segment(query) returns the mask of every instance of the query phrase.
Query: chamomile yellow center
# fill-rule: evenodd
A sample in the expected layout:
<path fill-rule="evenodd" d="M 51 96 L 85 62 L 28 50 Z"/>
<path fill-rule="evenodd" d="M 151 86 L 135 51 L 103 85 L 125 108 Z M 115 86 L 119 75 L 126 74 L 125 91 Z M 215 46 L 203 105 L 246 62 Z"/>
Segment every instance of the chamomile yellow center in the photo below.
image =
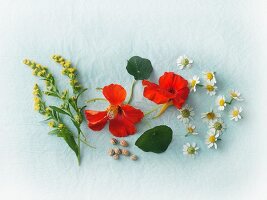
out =
<path fill-rule="evenodd" d="M 194 133 L 194 128 L 190 127 L 187 128 L 188 133 Z"/>
<path fill-rule="evenodd" d="M 185 58 L 183 60 L 182 58 L 181 64 L 185 66 L 189 64 L 189 59 Z"/>
<path fill-rule="evenodd" d="M 206 89 L 210 92 L 214 91 L 214 86 L 212 85 L 206 85 Z"/>
<path fill-rule="evenodd" d="M 219 101 L 219 105 L 222 106 L 224 106 L 225 102 L 225 100 L 224 99 L 220 99 Z"/>
<path fill-rule="evenodd" d="M 215 143 L 216 139 L 215 135 L 211 135 L 211 137 L 210 135 L 208 139 L 210 143 Z"/>
<path fill-rule="evenodd" d="M 187 109 L 183 109 L 181 112 L 182 117 L 185 118 L 189 118 L 190 116 L 190 111 Z"/>
<path fill-rule="evenodd" d="M 192 80 L 191 83 L 191 87 L 195 87 L 196 85 L 196 80 Z"/>
<path fill-rule="evenodd" d="M 210 72 L 209 71 L 206 75 L 206 76 L 208 80 L 212 80 L 213 78 L 213 74 Z"/>
<path fill-rule="evenodd" d="M 219 122 L 215 122 L 214 124 L 214 128 L 217 130 L 221 130 L 222 128 L 222 124 Z"/>
<path fill-rule="evenodd" d="M 195 150 L 196 151 L 194 147 L 188 147 L 187 150 L 188 154 L 195 154 Z"/>
<path fill-rule="evenodd" d="M 233 92 L 231 92 L 231 96 L 234 98 L 238 96 L 237 93 Z"/>
<path fill-rule="evenodd" d="M 232 113 L 233 117 L 237 117 L 239 115 L 239 111 L 237 110 L 233 110 Z"/>
<path fill-rule="evenodd" d="M 207 119 L 211 120 L 215 119 L 216 116 L 215 115 L 213 112 L 210 112 L 206 114 Z"/>

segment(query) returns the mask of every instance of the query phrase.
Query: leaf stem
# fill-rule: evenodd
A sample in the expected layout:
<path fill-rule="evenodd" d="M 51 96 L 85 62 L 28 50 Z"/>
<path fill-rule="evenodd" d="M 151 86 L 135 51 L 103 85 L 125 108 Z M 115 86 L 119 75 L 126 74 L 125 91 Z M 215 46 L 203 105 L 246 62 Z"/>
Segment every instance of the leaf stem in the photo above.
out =
<path fill-rule="evenodd" d="M 91 148 L 96 149 L 96 147 L 92 146 L 87 142 L 84 140 L 80 138 L 80 141 L 86 145 Z"/>
<path fill-rule="evenodd" d="M 205 86 L 202 84 L 196 84 L 196 86 L 203 87 Z"/>
<path fill-rule="evenodd" d="M 86 103 L 94 102 L 99 100 L 104 101 L 108 101 L 104 98 L 92 98 L 94 99 L 87 100 Z"/>
<path fill-rule="evenodd" d="M 134 79 L 131 86 L 130 96 L 128 102 L 127 100 L 127 104 L 130 104 L 132 100 L 133 96 L 133 91 L 136 81 L 135 79 Z"/>
<path fill-rule="evenodd" d="M 144 116 L 151 114 L 151 113 L 156 111 L 157 110 L 161 107 L 161 106 L 161 105 L 154 108 L 153 109 L 148 111 L 144 113 Z"/>
<path fill-rule="evenodd" d="M 232 97 L 230 101 L 231 102 L 225 102 L 226 104 L 231 105 L 231 103 L 232 103 L 234 99 Z"/>

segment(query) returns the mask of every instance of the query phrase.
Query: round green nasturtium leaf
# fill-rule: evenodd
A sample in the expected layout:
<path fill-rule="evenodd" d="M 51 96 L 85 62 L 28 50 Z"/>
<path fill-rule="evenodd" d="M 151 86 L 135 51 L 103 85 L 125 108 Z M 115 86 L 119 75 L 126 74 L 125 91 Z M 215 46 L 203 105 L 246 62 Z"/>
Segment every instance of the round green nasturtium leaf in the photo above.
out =
<path fill-rule="evenodd" d="M 144 151 L 147 152 L 161 153 L 167 150 L 168 147 L 172 140 L 172 134 L 173 132 L 171 128 L 165 125 L 160 125 L 146 131 L 139 137 L 135 143 L 135 145 Z"/>
<path fill-rule="evenodd" d="M 137 80 L 141 80 L 148 79 L 153 70 L 152 64 L 151 64 L 150 60 L 143 58 L 142 58 L 138 56 L 132 56 L 128 61 L 126 68 L 129 74 L 133 75 L 136 81 Z"/>

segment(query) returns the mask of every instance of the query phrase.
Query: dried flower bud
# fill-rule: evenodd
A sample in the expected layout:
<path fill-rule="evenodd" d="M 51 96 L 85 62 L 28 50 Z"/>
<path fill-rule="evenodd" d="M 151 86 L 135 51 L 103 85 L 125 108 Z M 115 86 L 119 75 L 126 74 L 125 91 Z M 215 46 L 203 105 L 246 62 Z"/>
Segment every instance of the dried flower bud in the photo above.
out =
<path fill-rule="evenodd" d="M 110 141 L 111 144 L 116 145 L 118 143 L 117 139 L 113 138 L 111 138 Z"/>
<path fill-rule="evenodd" d="M 118 160 L 119 159 L 119 155 L 118 154 L 114 154 L 113 157 L 114 160 Z"/>
<path fill-rule="evenodd" d="M 120 155 L 121 153 L 121 149 L 117 148 L 114 149 L 115 154 Z"/>
<path fill-rule="evenodd" d="M 127 156 L 131 155 L 130 154 L 130 153 L 127 149 L 123 149 L 121 150 L 122 154 L 122 155 Z"/>
<path fill-rule="evenodd" d="M 131 155 L 130 159 L 131 157 L 131 160 L 135 161 L 139 158 L 135 155 Z"/>
<path fill-rule="evenodd" d="M 116 153 L 115 152 L 113 149 L 109 149 L 108 153 L 111 157 L 112 156 Z"/>
<path fill-rule="evenodd" d="M 129 146 L 128 145 L 127 141 L 123 140 L 121 140 L 120 143 L 121 146 L 125 147 Z"/>

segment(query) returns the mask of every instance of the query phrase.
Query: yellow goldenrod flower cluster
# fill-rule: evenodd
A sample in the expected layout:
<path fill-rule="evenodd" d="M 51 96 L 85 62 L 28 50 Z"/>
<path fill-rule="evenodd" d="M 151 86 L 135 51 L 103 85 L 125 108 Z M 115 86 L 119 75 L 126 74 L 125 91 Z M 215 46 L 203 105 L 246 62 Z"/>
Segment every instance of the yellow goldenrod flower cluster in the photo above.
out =
<path fill-rule="evenodd" d="M 27 65 L 31 68 L 33 69 L 33 75 L 41 77 L 46 77 L 48 72 L 47 71 L 47 67 L 41 65 L 33 61 L 26 59 L 22 62 Z"/>
<path fill-rule="evenodd" d="M 42 96 L 41 93 L 39 86 L 36 84 L 35 83 L 33 90 L 34 99 L 33 97 L 34 105 L 34 110 L 39 111 L 39 113 L 44 114 L 46 113 L 45 108 L 46 110 L 45 105 L 46 104 L 42 101 L 41 96 Z"/>
<path fill-rule="evenodd" d="M 78 82 L 77 78 L 76 69 L 69 60 L 64 59 L 62 56 L 58 55 L 54 55 L 53 54 L 52 59 L 63 67 L 62 74 L 68 76 L 70 80 L 70 85 L 72 86 L 74 93 L 78 93 L 81 88 L 81 86 Z"/>

